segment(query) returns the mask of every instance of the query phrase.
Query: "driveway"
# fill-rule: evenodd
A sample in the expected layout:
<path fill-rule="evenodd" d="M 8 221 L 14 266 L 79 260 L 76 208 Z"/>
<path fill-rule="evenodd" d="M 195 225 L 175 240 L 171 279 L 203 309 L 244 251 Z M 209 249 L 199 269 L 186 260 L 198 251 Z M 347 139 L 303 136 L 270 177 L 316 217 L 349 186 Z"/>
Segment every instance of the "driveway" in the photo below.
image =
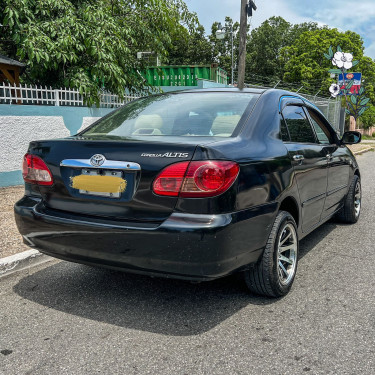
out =
<path fill-rule="evenodd" d="M 250 295 L 236 276 L 208 283 L 192 284 L 187 282 L 144 277 L 97 269 L 65 262 L 54 261 L 0 279 L 0 374 L 174 374 L 375 374 L 375 201 L 373 197 L 375 190 L 375 153 L 369 152 L 358 157 L 361 168 L 363 185 L 363 210 L 359 223 L 350 226 L 329 222 L 302 240 L 298 274 L 292 292 L 283 299 L 273 300 Z"/>

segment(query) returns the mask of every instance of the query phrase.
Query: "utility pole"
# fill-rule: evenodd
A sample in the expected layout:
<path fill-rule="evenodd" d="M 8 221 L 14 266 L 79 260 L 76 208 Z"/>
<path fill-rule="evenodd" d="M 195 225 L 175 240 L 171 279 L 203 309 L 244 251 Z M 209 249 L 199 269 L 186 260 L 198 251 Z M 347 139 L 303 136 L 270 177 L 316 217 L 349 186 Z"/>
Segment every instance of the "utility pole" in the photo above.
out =
<path fill-rule="evenodd" d="M 244 86 L 245 72 L 246 56 L 246 50 L 247 28 L 247 20 L 248 16 L 252 16 L 252 11 L 257 9 L 257 8 L 253 0 L 241 0 L 240 26 L 240 32 L 239 30 L 240 35 L 239 48 L 238 71 L 238 87 L 243 90 Z"/>
<path fill-rule="evenodd" d="M 231 27 L 231 83 L 232 87 L 234 83 L 234 43 L 233 26 L 233 22 L 232 20 Z"/>

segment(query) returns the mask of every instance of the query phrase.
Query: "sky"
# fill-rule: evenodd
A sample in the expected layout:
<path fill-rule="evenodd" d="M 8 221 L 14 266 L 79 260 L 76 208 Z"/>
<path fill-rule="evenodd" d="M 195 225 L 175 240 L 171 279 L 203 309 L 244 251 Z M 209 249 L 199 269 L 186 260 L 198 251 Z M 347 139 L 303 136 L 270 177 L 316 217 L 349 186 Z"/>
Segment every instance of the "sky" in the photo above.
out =
<path fill-rule="evenodd" d="M 264 21 L 272 16 L 280 16 L 292 24 L 311 21 L 316 22 L 320 25 L 327 25 L 332 28 L 336 28 L 342 31 L 350 30 L 358 33 L 363 38 L 365 47 L 365 55 L 375 59 L 375 0 L 362 0 L 359 2 L 348 0 L 254 0 L 258 8 L 253 14 L 251 22 L 251 28 L 256 28 Z M 190 11 L 196 11 L 201 24 L 205 27 L 206 33 L 210 33 L 212 23 L 216 21 L 224 22 L 225 16 L 229 16 L 235 21 L 239 21 L 240 17 L 240 8 L 241 0 L 184 0 Z"/>

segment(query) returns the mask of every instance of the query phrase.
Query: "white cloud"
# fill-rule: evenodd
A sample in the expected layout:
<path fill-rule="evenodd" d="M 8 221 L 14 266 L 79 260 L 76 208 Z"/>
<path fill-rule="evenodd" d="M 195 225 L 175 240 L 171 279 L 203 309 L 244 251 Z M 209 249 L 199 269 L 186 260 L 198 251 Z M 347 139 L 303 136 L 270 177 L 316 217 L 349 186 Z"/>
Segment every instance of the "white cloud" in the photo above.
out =
<path fill-rule="evenodd" d="M 375 57 L 375 42 L 371 42 L 373 43 L 369 45 L 369 46 L 365 48 L 365 55 L 370 57 L 374 59 Z"/>

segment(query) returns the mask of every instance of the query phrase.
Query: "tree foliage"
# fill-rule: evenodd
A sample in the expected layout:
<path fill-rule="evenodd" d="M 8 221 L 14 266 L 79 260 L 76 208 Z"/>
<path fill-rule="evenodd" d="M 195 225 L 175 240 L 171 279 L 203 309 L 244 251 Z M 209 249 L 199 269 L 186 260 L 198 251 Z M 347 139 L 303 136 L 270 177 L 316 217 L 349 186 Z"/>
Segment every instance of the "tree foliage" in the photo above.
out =
<path fill-rule="evenodd" d="M 28 64 L 26 80 L 34 84 L 74 87 L 89 98 L 96 98 L 100 89 L 105 89 L 122 96 L 126 87 L 131 92 L 143 89 L 144 81 L 138 71 L 143 68 L 141 60 L 137 60 L 136 53 L 140 51 L 151 51 L 162 56 L 167 56 L 167 47 L 172 45 L 171 35 L 176 35 L 186 29 L 193 31 L 198 23 L 196 15 L 190 12 L 183 0 L 45 0 L 0 0 L 0 21 L 3 25 L 1 34 L 2 48 L 12 57 L 18 58 Z"/>
<path fill-rule="evenodd" d="M 373 126 L 375 126 L 375 106 L 371 105 L 369 107 L 360 118 L 362 125 L 363 123 L 363 128 L 367 129 Z"/>
<path fill-rule="evenodd" d="M 166 62 L 170 65 L 188 65 L 192 64 L 197 65 L 202 65 L 211 64 L 214 59 L 212 46 L 210 42 L 205 36 L 205 31 L 203 26 L 199 25 L 195 30 L 188 32 L 190 31 L 185 28 L 180 29 L 178 34 L 174 35 L 172 38 L 172 43 L 168 50 L 168 54 L 166 57 Z"/>
<path fill-rule="evenodd" d="M 370 98 L 371 104 L 372 102 L 375 106 L 375 64 L 374 60 L 367 56 L 363 56 L 360 61 L 360 62 L 356 68 L 356 70 L 362 73 L 362 85 L 365 89 L 366 91 L 366 95 Z"/>
<path fill-rule="evenodd" d="M 282 53 L 283 48 L 293 45 L 302 33 L 309 31 L 316 30 L 318 27 L 316 23 L 305 23 L 293 25 L 288 22 L 281 17 L 271 17 L 251 32 L 247 45 L 247 58 L 246 75 L 247 81 L 251 80 L 253 75 L 258 75 L 263 77 L 267 77 L 271 80 L 282 80 L 285 73 L 285 58 Z"/>
<path fill-rule="evenodd" d="M 213 52 L 213 62 L 217 63 L 219 66 L 228 72 L 228 75 L 231 75 L 232 61 L 232 50 L 231 31 L 233 28 L 233 63 L 234 69 L 237 65 L 239 50 L 239 30 L 240 24 L 237 22 L 233 22 L 232 18 L 228 17 L 225 17 L 225 23 L 221 26 L 226 27 L 225 31 L 225 35 L 223 39 L 217 39 L 216 34 L 218 30 L 219 22 L 214 22 L 211 28 L 211 34 L 209 35 L 209 39 L 212 46 Z"/>
<path fill-rule="evenodd" d="M 183 0 L 0 0 L 0 52 L 26 63 L 28 68 L 22 78 L 24 82 L 58 87 L 62 86 L 78 88 L 87 98 L 95 98 L 101 88 L 122 96 L 125 89 L 134 92 L 144 89 L 145 82 L 139 72 L 149 65 L 154 65 L 157 55 L 163 64 L 181 65 L 217 63 L 230 74 L 232 65 L 231 50 L 231 36 L 228 31 L 222 41 L 215 38 L 219 22 L 214 22 L 208 36 L 200 24 L 195 13 L 191 13 Z M 375 61 L 363 55 L 364 48 L 363 41 L 359 35 L 350 31 L 342 32 L 312 23 L 292 24 L 280 17 L 272 17 L 248 34 L 245 82 L 270 86 L 280 80 L 290 84 L 292 90 L 304 86 L 302 92 L 328 94 L 328 88 L 333 81 L 326 72 L 333 66 L 323 57 L 329 46 L 340 45 L 343 50 L 350 52 L 360 61 L 355 70 L 362 72 L 367 95 L 375 105 Z M 233 24 L 235 79 L 239 42 L 239 24 L 226 16 L 224 25 Z M 152 59 L 137 60 L 137 52 L 154 52 Z"/>
<path fill-rule="evenodd" d="M 319 88 L 321 92 L 327 92 L 330 85 L 333 81 L 327 73 L 327 70 L 333 67 L 332 63 L 323 56 L 331 45 L 340 46 L 344 50 L 352 53 L 358 61 L 362 59 L 364 47 L 360 35 L 351 31 L 341 32 L 336 29 L 329 29 L 327 26 L 313 31 L 309 31 L 302 33 L 296 41 L 290 46 L 283 48 L 282 53 L 285 64 L 284 80 L 291 82 L 300 82 L 304 87 L 309 88 L 314 87 Z"/>

